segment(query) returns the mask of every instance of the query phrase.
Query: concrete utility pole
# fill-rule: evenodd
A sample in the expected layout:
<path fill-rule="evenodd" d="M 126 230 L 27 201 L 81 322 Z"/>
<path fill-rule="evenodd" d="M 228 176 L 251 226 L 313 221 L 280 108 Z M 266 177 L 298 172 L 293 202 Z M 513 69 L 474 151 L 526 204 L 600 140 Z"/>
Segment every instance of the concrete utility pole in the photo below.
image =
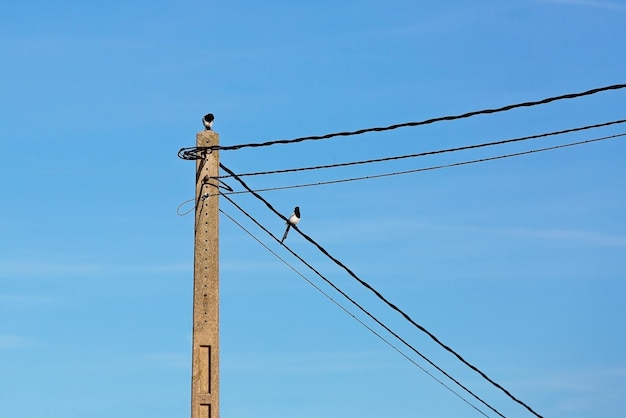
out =
<path fill-rule="evenodd" d="M 196 195 L 193 312 L 192 373 L 192 395 L 191 418 L 219 418 L 219 262 L 218 241 L 219 231 L 218 182 L 215 178 L 219 171 L 219 152 L 215 150 L 204 154 L 204 158 L 196 160 Z M 220 135 L 210 130 L 197 133 L 197 147 L 204 147 L 218 145 Z"/>

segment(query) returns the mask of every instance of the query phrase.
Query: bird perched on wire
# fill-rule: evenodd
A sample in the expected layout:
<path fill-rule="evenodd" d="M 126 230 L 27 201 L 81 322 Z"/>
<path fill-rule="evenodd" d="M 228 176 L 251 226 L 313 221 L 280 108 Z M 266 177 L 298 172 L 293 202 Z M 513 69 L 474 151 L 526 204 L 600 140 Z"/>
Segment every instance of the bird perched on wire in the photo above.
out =
<path fill-rule="evenodd" d="M 214 115 L 211 113 L 209 113 L 205 115 L 202 120 L 206 130 L 212 130 L 213 120 L 214 122 Z"/>
<path fill-rule="evenodd" d="M 286 223 L 287 227 L 283 236 L 281 240 L 281 243 L 285 240 L 291 227 L 291 226 L 295 226 L 300 220 L 300 210 L 299 206 L 294 207 L 294 211 L 288 219 Z"/>

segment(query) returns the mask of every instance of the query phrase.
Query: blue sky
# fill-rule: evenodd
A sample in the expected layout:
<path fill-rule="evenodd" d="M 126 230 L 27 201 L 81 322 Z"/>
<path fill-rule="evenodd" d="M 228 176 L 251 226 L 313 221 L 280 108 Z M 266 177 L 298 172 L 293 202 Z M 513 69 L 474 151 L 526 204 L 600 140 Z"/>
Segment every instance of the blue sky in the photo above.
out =
<path fill-rule="evenodd" d="M 162 1 L 25 1 L 0 4 L 0 191 L 0 412 L 3 417 L 189 417 L 193 251 L 193 215 L 177 216 L 176 207 L 194 194 L 194 163 L 177 159 L 178 148 L 194 145 L 202 114 L 213 111 L 222 145 L 285 139 L 413 121 L 524 102 L 626 82 L 626 5 L 623 1 L 550 0 L 410 2 Z M 623 330 L 626 259 L 626 141 L 620 138 L 513 158 L 359 182 L 267 192 L 262 195 L 287 216 L 297 203 L 303 211 L 299 227 L 399 307 L 544 417 L 621 417 L 626 406 L 626 334 Z M 415 417 L 482 416 L 352 319 L 223 215 L 220 222 L 221 314 L 221 412 L 223 417 Z M 624 119 L 626 89 L 523 109 L 383 133 L 221 152 L 221 161 L 237 173 L 318 165 L 423 152 L 501 140 Z M 294 231 L 286 244 L 422 352 L 507 417 L 532 416 L 381 304 Z M 244 178 L 253 188 L 267 188 L 402 171 L 483 158 L 625 133 L 623 125 L 614 126 L 504 146 L 347 168 Z M 223 198 L 220 207 L 317 285 L 348 305 Z M 283 233 L 283 223 L 250 195 L 231 196 L 277 236 Z M 414 361 L 459 391 L 418 357 Z"/>

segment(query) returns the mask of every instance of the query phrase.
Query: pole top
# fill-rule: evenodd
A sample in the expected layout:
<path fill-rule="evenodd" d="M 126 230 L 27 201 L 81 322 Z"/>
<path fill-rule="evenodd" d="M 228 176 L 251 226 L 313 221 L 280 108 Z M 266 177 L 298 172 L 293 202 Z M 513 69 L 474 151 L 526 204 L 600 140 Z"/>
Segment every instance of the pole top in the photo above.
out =
<path fill-rule="evenodd" d="M 219 134 L 212 130 L 206 130 L 198 132 L 196 139 L 196 147 L 208 147 L 217 146 L 219 143 Z"/>

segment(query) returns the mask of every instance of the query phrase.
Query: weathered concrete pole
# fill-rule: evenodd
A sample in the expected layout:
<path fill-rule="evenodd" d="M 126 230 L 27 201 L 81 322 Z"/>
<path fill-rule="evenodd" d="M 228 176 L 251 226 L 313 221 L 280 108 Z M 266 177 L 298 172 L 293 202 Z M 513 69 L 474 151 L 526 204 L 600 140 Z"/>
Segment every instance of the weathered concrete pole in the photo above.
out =
<path fill-rule="evenodd" d="M 219 418 L 219 412 L 219 241 L 218 182 L 214 178 L 219 174 L 219 151 L 215 151 L 204 153 L 205 158 L 198 159 L 196 164 L 196 201 L 195 226 L 194 270 L 192 366 L 192 395 L 191 418 Z M 219 135 L 213 131 L 208 130 L 197 133 L 197 147 L 219 145 Z"/>

